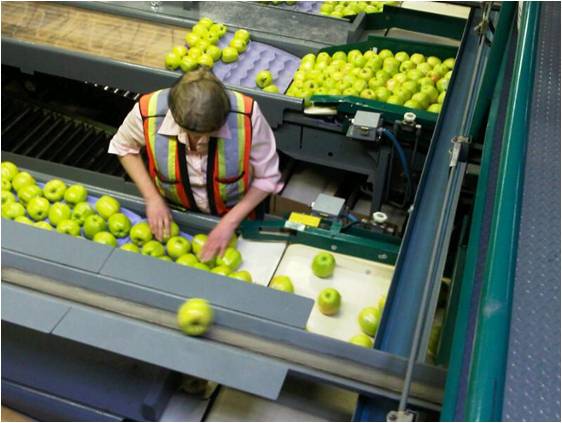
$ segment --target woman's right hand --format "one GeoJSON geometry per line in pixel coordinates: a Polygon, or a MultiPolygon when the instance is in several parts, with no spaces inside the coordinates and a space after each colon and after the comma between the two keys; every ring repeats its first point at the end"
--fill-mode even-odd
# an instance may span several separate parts
{"type": "Polygon", "coordinates": [[[170,210],[166,202],[159,194],[146,200],[146,215],[152,232],[160,242],[165,236],[169,236],[172,218],[170,210]]]}

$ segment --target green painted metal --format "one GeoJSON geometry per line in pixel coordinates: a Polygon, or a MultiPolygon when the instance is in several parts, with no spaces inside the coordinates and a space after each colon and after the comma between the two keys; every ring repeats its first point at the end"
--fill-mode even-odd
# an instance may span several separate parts
{"type": "MultiPolygon", "coordinates": [[[[409,40],[395,39],[389,37],[369,36],[366,41],[335,46],[331,46],[318,51],[332,54],[339,51],[348,52],[352,50],[357,49],[363,52],[377,48],[379,51],[383,49],[388,49],[394,52],[404,51],[409,54],[420,53],[426,56],[434,56],[444,59],[451,57],[456,57],[457,51],[456,47],[409,40]]],[[[311,101],[318,105],[336,105],[339,112],[350,114],[354,113],[358,110],[376,111],[382,113],[385,120],[392,121],[402,118],[405,113],[413,110],[405,107],[357,97],[349,96],[335,96],[317,95],[311,97],[311,101]]],[[[415,112],[418,120],[422,123],[433,126],[437,122],[438,114],[416,109],[415,112]]]]}
{"type": "Polygon", "coordinates": [[[450,38],[457,40],[461,39],[466,23],[466,19],[459,18],[418,11],[404,8],[385,5],[382,13],[374,14],[368,14],[366,20],[366,30],[375,30],[391,28],[397,28],[428,34],[450,38]]]}
{"type": "Polygon", "coordinates": [[[396,260],[400,246],[400,242],[398,238],[382,234],[378,234],[359,228],[352,228],[341,233],[341,227],[330,225],[326,227],[314,228],[308,227],[302,231],[285,228],[285,220],[281,221],[244,221],[240,228],[243,238],[266,241],[284,241],[290,244],[302,244],[332,251],[343,254],[393,265],[396,260]]]}
{"type": "Polygon", "coordinates": [[[504,52],[497,79],[485,134],[481,164],[474,204],[468,244],[462,278],[458,293],[459,297],[456,312],[453,335],[448,363],[448,372],[445,393],[441,415],[441,421],[451,421],[455,419],[455,412],[461,380],[462,365],[463,355],[466,347],[466,335],[470,313],[470,307],[474,281],[477,269],[476,265],[481,244],[480,238],[482,221],[486,205],[487,185],[497,119],[500,103],[501,91],[505,82],[503,77],[506,71],[507,56],[504,44],[503,48],[504,52]]]}
{"type": "Polygon", "coordinates": [[[498,189],[496,193],[490,240],[477,323],[465,410],[466,420],[477,421],[501,420],[502,410],[514,275],[515,270],[522,187],[523,183],[528,124],[536,51],[540,2],[524,2],[510,95],[498,181],[498,189]]]}

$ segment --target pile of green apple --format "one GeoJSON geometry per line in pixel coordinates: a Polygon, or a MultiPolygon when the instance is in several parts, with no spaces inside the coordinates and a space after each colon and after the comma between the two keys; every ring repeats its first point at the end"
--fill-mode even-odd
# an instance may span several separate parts
{"type": "Polygon", "coordinates": [[[405,50],[394,53],[386,48],[379,51],[369,50],[365,52],[355,49],[348,52],[338,51],[331,55],[326,52],[304,55],[298,69],[293,76],[293,81],[285,94],[304,99],[307,106],[311,104],[309,99],[313,95],[353,96],[416,109],[422,109],[434,113],[439,113],[445,98],[449,81],[455,64],[455,58],[440,59],[434,56],[427,57],[419,53],[408,54],[405,50]]]}
{"type": "Polygon", "coordinates": [[[221,60],[225,63],[233,63],[238,59],[239,55],[246,51],[250,38],[250,34],[247,30],[241,29],[236,31],[228,46],[222,49],[217,45],[219,41],[228,31],[227,27],[222,23],[213,22],[210,18],[204,17],[197,22],[185,36],[185,45],[179,45],[174,47],[165,57],[165,67],[170,70],[175,70],[179,67],[184,72],[188,72],[196,68],[200,65],[206,66],[212,68],[217,61],[221,60]]]}
{"type": "Polygon", "coordinates": [[[398,5],[400,2],[392,1],[324,1],[320,8],[320,14],[333,17],[340,18],[347,16],[353,16],[362,13],[370,14],[373,13],[379,13],[383,12],[384,5],[398,5]]]}
{"type": "Polygon", "coordinates": [[[257,73],[255,81],[256,81],[256,86],[260,88],[265,92],[275,93],[279,93],[279,90],[277,86],[273,84],[273,76],[269,70],[262,70],[257,73]]]}

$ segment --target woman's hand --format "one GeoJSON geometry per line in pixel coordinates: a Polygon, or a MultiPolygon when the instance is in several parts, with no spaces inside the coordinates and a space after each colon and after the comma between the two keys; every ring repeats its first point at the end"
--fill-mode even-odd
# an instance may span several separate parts
{"type": "Polygon", "coordinates": [[[208,261],[218,256],[222,256],[224,253],[238,225],[223,218],[215,228],[210,233],[207,241],[202,249],[199,257],[202,262],[208,261]]]}
{"type": "Polygon", "coordinates": [[[162,241],[165,235],[169,236],[172,217],[168,206],[165,201],[159,194],[146,200],[146,215],[152,232],[159,241],[162,241]]]}

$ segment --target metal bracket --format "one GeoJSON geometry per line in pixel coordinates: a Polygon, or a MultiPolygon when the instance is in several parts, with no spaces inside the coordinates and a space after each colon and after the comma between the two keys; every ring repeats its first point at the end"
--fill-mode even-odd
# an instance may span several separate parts
{"type": "Polygon", "coordinates": [[[417,416],[416,413],[410,410],[407,410],[403,411],[391,411],[387,414],[386,421],[389,422],[412,422],[416,421],[417,416]]]}
{"type": "Polygon", "coordinates": [[[464,146],[468,146],[471,142],[470,138],[466,136],[461,136],[459,135],[452,138],[451,142],[454,144],[450,152],[451,157],[449,167],[455,167],[459,160],[464,161],[466,154],[461,155],[464,146]]]}

